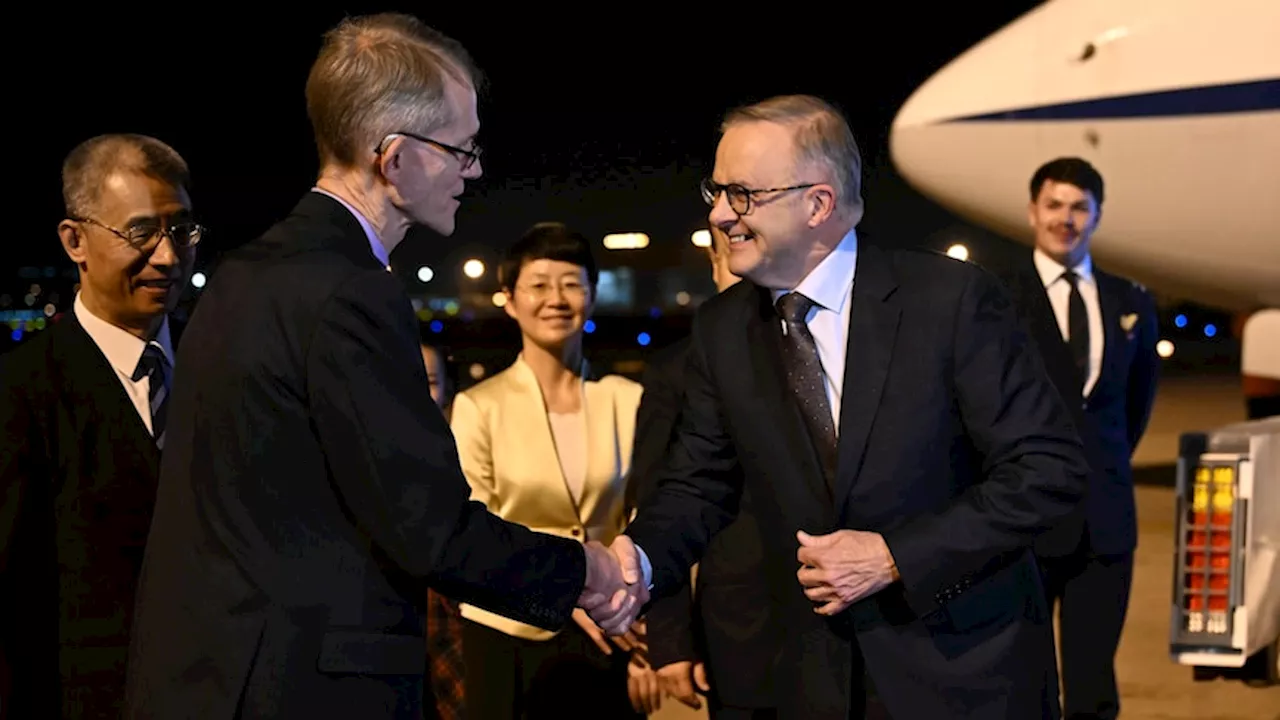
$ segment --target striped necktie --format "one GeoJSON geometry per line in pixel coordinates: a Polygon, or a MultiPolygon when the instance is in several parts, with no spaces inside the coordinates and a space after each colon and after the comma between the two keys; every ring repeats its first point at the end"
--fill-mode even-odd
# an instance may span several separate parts
{"type": "Polygon", "coordinates": [[[138,371],[135,375],[139,380],[143,375],[149,378],[149,400],[152,423],[152,432],[158,447],[163,449],[170,375],[167,358],[158,344],[153,342],[147,345],[139,362],[138,371]]]}

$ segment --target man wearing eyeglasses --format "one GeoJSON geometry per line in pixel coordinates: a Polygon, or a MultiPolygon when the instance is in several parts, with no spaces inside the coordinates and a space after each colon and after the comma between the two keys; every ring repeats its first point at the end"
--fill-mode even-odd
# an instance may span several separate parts
{"type": "Polygon", "coordinates": [[[388,271],[389,255],[415,223],[450,236],[464,184],[479,177],[477,73],[462,46],[409,16],[386,14],[347,19],[327,34],[307,81],[306,98],[322,165],[318,181],[284,220],[222,261],[203,292],[184,339],[154,520],[139,593],[138,615],[130,657],[127,718],[420,718],[424,713],[424,609],[429,590],[550,631],[565,627],[579,603],[603,629],[622,635],[624,618],[648,598],[635,566],[628,575],[604,545],[540,533],[503,521],[470,498],[449,425],[432,398],[419,344],[418,322],[401,282],[388,271]]]}
{"type": "Polygon", "coordinates": [[[166,436],[166,410],[180,326],[170,317],[187,281],[203,229],[192,221],[187,164],[172,148],[150,137],[106,134],[81,143],[66,156],[62,176],[67,217],[57,227],[64,250],[79,270],[80,285],[71,310],[58,322],[4,359],[0,374],[0,646],[4,718],[119,718],[123,708],[126,661],[135,590],[152,513],[159,460],[166,436]]]}
{"type": "Polygon", "coordinates": [[[847,122],[835,108],[818,98],[788,95],[731,112],[723,126],[712,179],[703,186],[712,222],[730,238],[729,270],[745,280],[701,305],[693,321],[678,439],[615,553],[640,561],[655,598],[676,592],[713,537],[732,522],[745,491],[757,520],[782,648],[773,672],[778,717],[814,720],[857,718],[1010,720],[1059,717],[1053,635],[1031,547],[1039,534],[1070,512],[1082,496],[1087,467],[1069,412],[1020,327],[1009,297],[995,276],[941,254],[874,248],[854,232],[863,212],[859,152],[847,122]]]}

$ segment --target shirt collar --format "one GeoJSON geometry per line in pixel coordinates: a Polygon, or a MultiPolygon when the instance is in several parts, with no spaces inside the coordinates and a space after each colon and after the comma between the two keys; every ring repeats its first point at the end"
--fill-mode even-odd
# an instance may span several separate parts
{"type": "Polygon", "coordinates": [[[346,200],[331,192],[317,186],[312,188],[312,191],[325,195],[337,201],[353,214],[364,231],[374,256],[386,267],[390,267],[389,254],[379,239],[369,220],[346,200]]]}
{"type": "MultiPolygon", "coordinates": [[[[851,228],[837,245],[794,289],[825,309],[838,313],[843,312],[843,306],[850,299],[856,270],[857,240],[855,229],[851,228]]],[[[785,289],[773,291],[774,301],[791,291],[785,289]]]]}
{"type": "MultiPolygon", "coordinates": [[[[1062,278],[1065,271],[1065,267],[1050,257],[1038,248],[1033,251],[1033,261],[1044,287],[1048,287],[1062,278]]],[[[1091,255],[1087,254],[1073,269],[1079,278],[1084,281],[1092,280],[1092,268],[1091,255]]]]}
{"type": "Polygon", "coordinates": [[[174,367],[174,358],[167,315],[162,321],[155,338],[149,343],[93,314],[84,304],[80,293],[77,293],[73,305],[74,315],[114,369],[126,376],[133,378],[147,344],[157,344],[164,354],[170,366],[174,367]]]}

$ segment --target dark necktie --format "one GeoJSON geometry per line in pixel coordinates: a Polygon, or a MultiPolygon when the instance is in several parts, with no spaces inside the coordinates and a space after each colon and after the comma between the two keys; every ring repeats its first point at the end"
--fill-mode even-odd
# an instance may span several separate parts
{"type": "Polygon", "coordinates": [[[795,396],[805,423],[823,465],[824,476],[829,488],[834,486],[837,463],[837,437],[824,382],[824,375],[814,339],[805,322],[806,315],[815,303],[804,295],[792,292],[777,300],[777,309],[784,322],[783,343],[783,360],[789,385],[795,396]]]}
{"type": "Polygon", "coordinates": [[[143,376],[150,378],[149,401],[152,423],[152,431],[158,447],[163,449],[170,375],[166,356],[157,344],[149,343],[145,348],[134,376],[134,380],[140,380],[143,376]]]}
{"type": "Polygon", "coordinates": [[[1078,370],[1082,387],[1087,383],[1089,372],[1089,351],[1090,347],[1089,324],[1085,305],[1078,288],[1079,276],[1072,270],[1067,270],[1063,276],[1070,287],[1068,310],[1068,327],[1069,335],[1068,344],[1074,361],[1078,370]]]}

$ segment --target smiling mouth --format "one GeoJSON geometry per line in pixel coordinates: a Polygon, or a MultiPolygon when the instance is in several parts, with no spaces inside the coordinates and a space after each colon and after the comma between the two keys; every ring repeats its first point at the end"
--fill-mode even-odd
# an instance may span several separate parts
{"type": "Polygon", "coordinates": [[[754,240],[754,235],[748,234],[738,234],[729,236],[729,245],[736,245],[744,243],[750,240],[754,240]]]}

